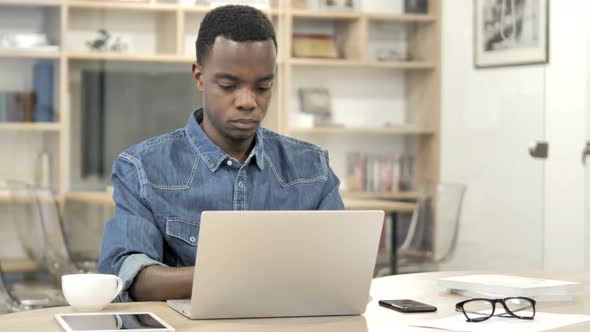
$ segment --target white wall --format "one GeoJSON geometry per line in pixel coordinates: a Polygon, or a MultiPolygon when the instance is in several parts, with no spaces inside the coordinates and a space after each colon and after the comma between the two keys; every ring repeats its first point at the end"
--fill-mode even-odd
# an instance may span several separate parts
{"type": "Polygon", "coordinates": [[[584,269],[585,256],[585,236],[590,238],[590,233],[584,219],[584,169],[579,161],[586,134],[587,93],[590,86],[588,79],[588,42],[590,35],[587,24],[589,9],[587,1],[551,1],[549,12],[550,61],[548,65],[508,67],[493,69],[474,69],[472,57],[473,48],[472,1],[462,8],[448,1],[444,3],[443,32],[442,181],[460,181],[468,184],[468,188],[457,255],[445,268],[468,269],[472,268],[539,269],[566,271],[579,271],[584,269]],[[527,156],[527,143],[544,138],[550,143],[549,159],[545,161],[535,160],[527,156]]]}
{"type": "Polygon", "coordinates": [[[586,102],[588,66],[587,23],[589,7],[587,1],[551,1],[550,6],[550,63],[547,67],[547,95],[546,130],[547,138],[551,145],[551,155],[546,164],[545,209],[545,269],[563,271],[580,271],[584,268],[584,168],[581,163],[581,153],[586,139],[586,123],[585,118],[587,106],[586,102]]]}
{"type": "Polygon", "coordinates": [[[461,223],[461,231],[455,257],[443,269],[539,269],[543,267],[543,186],[544,162],[530,158],[526,150],[531,141],[544,138],[544,92],[545,70],[542,65],[497,68],[493,69],[475,69],[473,59],[473,1],[465,1],[458,5],[453,1],[443,1],[442,56],[441,180],[449,182],[462,182],[468,185],[461,223]]]}

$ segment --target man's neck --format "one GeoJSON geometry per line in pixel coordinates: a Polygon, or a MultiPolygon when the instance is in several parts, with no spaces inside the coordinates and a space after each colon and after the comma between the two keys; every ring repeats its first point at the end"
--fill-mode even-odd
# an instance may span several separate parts
{"type": "Polygon", "coordinates": [[[219,134],[216,130],[205,125],[205,121],[201,121],[200,125],[204,132],[211,140],[211,141],[227,154],[232,157],[239,161],[240,164],[243,164],[246,160],[249,153],[254,145],[255,139],[254,137],[244,140],[232,140],[219,134]]]}

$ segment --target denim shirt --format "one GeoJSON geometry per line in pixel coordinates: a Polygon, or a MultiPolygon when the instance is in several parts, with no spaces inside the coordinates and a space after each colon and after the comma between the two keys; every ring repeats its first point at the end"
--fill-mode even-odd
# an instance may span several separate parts
{"type": "Polygon", "coordinates": [[[123,279],[124,285],[119,301],[132,301],[127,291],[137,274],[144,268],[151,265],[177,267],[194,265],[198,243],[199,228],[201,212],[211,210],[343,210],[343,203],[339,194],[339,180],[329,166],[327,151],[315,145],[284,136],[263,128],[256,130],[255,145],[243,165],[216,146],[201,129],[202,110],[197,110],[190,117],[185,127],[164,135],[149,139],[130,148],[118,156],[113,165],[112,182],[114,189],[113,198],[116,204],[114,216],[107,223],[104,231],[98,268],[99,273],[115,274],[123,279]]]}

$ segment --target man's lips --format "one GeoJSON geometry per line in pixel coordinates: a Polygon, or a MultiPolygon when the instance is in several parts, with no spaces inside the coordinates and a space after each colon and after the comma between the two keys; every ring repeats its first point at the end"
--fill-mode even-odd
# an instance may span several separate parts
{"type": "Polygon", "coordinates": [[[252,128],[258,125],[259,121],[252,119],[238,119],[234,120],[229,121],[235,126],[241,129],[247,129],[252,128]]]}

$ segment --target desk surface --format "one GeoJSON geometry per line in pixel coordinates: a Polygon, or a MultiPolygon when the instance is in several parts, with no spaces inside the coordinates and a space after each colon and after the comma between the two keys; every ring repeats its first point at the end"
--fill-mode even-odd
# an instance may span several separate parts
{"type": "MultiPolygon", "coordinates": [[[[257,332],[274,331],[356,331],[361,332],[372,331],[441,331],[421,328],[413,328],[406,325],[425,319],[455,315],[454,304],[462,299],[461,296],[442,293],[436,288],[436,278],[440,277],[472,273],[475,272],[442,272],[436,273],[410,274],[373,279],[371,290],[372,301],[368,305],[366,313],[360,316],[303,318],[192,321],[168,308],[166,304],[161,302],[110,304],[104,312],[128,311],[149,311],[153,312],[170,324],[179,332],[188,331],[210,332],[239,331],[257,332]],[[436,313],[416,314],[403,314],[377,306],[377,299],[409,298],[435,305],[440,309],[436,313]]],[[[62,332],[61,328],[54,318],[55,314],[72,312],[70,306],[17,313],[0,316],[0,331],[35,331],[62,332]]],[[[556,303],[539,303],[537,310],[541,312],[590,314],[590,274],[574,273],[510,273],[514,275],[549,278],[583,282],[585,291],[576,295],[574,302],[556,303]]],[[[562,332],[590,331],[590,322],[570,326],[557,330],[562,332]]]]}

